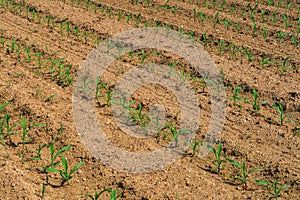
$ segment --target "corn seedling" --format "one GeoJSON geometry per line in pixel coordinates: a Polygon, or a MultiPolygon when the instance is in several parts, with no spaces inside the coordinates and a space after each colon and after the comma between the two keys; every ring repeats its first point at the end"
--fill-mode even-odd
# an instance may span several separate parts
{"type": "Polygon", "coordinates": [[[13,129],[19,125],[19,123],[11,123],[11,116],[8,114],[6,112],[2,118],[2,125],[1,125],[3,129],[3,134],[5,129],[5,133],[4,138],[6,138],[10,136],[11,135],[16,134],[16,132],[13,132],[13,129]]]}
{"type": "Polygon", "coordinates": [[[266,39],[268,35],[268,29],[267,28],[263,28],[263,37],[265,42],[266,40],[266,39]]]}
{"type": "Polygon", "coordinates": [[[237,175],[237,178],[240,180],[244,190],[247,190],[248,182],[248,178],[250,174],[255,172],[256,171],[261,171],[264,169],[260,168],[256,168],[249,170],[249,168],[248,170],[245,162],[243,159],[241,163],[239,163],[229,158],[226,158],[231,164],[239,169],[239,171],[237,175]]]}
{"type": "Polygon", "coordinates": [[[282,14],[284,15],[282,16],[284,20],[284,24],[285,28],[288,28],[289,26],[288,18],[286,14],[282,14]]]}
{"type": "Polygon", "coordinates": [[[253,28],[252,29],[252,36],[255,37],[256,37],[257,25],[253,17],[251,20],[253,28]]]}
{"type": "Polygon", "coordinates": [[[261,106],[263,106],[267,104],[268,102],[268,100],[266,100],[260,103],[258,101],[258,94],[256,90],[254,88],[253,90],[253,100],[252,104],[249,100],[250,104],[251,103],[254,110],[254,112],[258,112],[261,106]]]}
{"type": "Polygon", "coordinates": [[[263,9],[261,9],[261,16],[262,14],[261,18],[261,22],[264,23],[265,21],[264,17],[265,15],[265,10],[263,9]]]}
{"type": "Polygon", "coordinates": [[[218,19],[220,14],[220,10],[219,12],[218,10],[213,19],[213,25],[214,29],[215,29],[217,22],[218,24],[218,19]]]}
{"type": "Polygon", "coordinates": [[[262,55],[262,60],[261,67],[263,68],[266,66],[264,65],[269,65],[274,64],[268,60],[272,59],[269,57],[264,56],[266,55],[262,55]]]}
{"type": "Polygon", "coordinates": [[[2,147],[1,146],[0,151],[4,148],[5,151],[8,157],[9,157],[9,154],[6,148],[6,147],[3,135],[4,135],[3,130],[3,129],[0,125],[0,143],[2,147]]]}
{"type": "Polygon", "coordinates": [[[280,193],[281,191],[290,187],[290,185],[284,185],[280,186],[278,185],[278,181],[276,178],[275,182],[271,182],[271,183],[267,181],[261,180],[254,180],[254,182],[258,183],[260,185],[266,185],[272,189],[272,192],[270,192],[271,196],[277,200],[280,195],[280,193]]]}
{"type": "Polygon", "coordinates": [[[244,98],[238,97],[239,93],[242,88],[241,86],[237,86],[234,90],[233,96],[228,100],[233,100],[234,102],[234,106],[237,106],[237,102],[240,101],[245,101],[249,102],[249,99],[248,98],[244,98]]]}
{"type": "Polygon", "coordinates": [[[133,109],[129,109],[134,112],[131,113],[131,119],[143,127],[146,127],[147,123],[149,122],[150,118],[149,119],[147,112],[145,115],[143,112],[143,107],[141,103],[139,103],[138,106],[138,110],[133,109]]]}
{"type": "Polygon", "coordinates": [[[192,132],[188,130],[177,130],[177,127],[175,125],[171,124],[168,124],[164,126],[169,128],[169,133],[172,137],[173,141],[174,140],[176,148],[178,146],[179,140],[179,135],[184,134],[188,134],[192,132]]]}
{"type": "Polygon", "coordinates": [[[197,152],[198,154],[199,150],[200,149],[198,149],[201,144],[202,146],[202,142],[200,141],[198,141],[194,139],[191,143],[191,141],[186,141],[186,142],[188,145],[192,150],[192,155],[191,155],[192,157],[196,155],[197,152]]]}
{"type": "Polygon", "coordinates": [[[221,39],[219,39],[219,53],[221,56],[225,53],[224,48],[224,47],[227,45],[223,43],[225,42],[221,39]]]}
{"type": "Polygon", "coordinates": [[[32,141],[31,139],[27,140],[28,132],[34,127],[44,127],[44,124],[34,124],[30,126],[29,127],[25,119],[24,119],[22,120],[21,121],[22,131],[22,135],[19,135],[22,141],[22,165],[24,162],[25,148],[25,144],[26,144],[32,141]]]}
{"type": "MultiPolygon", "coordinates": [[[[51,168],[53,168],[59,165],[60,161],[57,161],[56,163],[56,158],[61,155],[62,155],[63,152],[68,150],[71,149],[72,146],[69,145],[60,149],[55,153],[54,141],[53,139],[49,146],[50,154],[51,158],[50,163],[48,166],[51,168]]],[[[43,168],[45,169],[44,166],[43,168]]]]}
{"type": "Polygon", "coordinates": [[[279,114],[280,124],[281,125],[283,125],[283,120],[284,116],[283,118],[284,110],[283,106],[280,102],[276,101],[275,101],[272,107],[276,109],[279,114]]]}
{"type": "Polygon", "coordinates": [[[54,168],[47,168],[46,166],[45,170],[49,172],[59,172],[61,176],[63,179],[63,180],[62,184],[67,181],[68,183],[69,184],[72,177],[72,174],[81,167],[84,163],[85,162],[80,162],[69,171],[69,165],[66,158],[62,155],[61,155],[63,170],[58,169],[54,168]]]}
{"type": "Polygon", "coordinates": [[[235,22],[234,21],[234,25],[237,33],[240,33],[241,29],[241,25],[239,21],[235,22]]]}
{"type": "Polygon", "coordinates": [[[200,16],[201,22],[204,22],[206,18],[206,16],[201,10],[198,14],[199,18],[200,16]]]}
{"type": "Polygon", "coordinates": [[[236,59],[236,54],[244,49],[241,47],[237,48],[236,44],[235,43],[231,43],[231,48],[230,46],[231,51],[230,52],[232,57],[236,59]]]}
{"type": "Polygon", "coordinates": [[[213,152],[214,155],[216,159],[216,161],[213,161],[213,163],[216,167],[217,169],[217,173],[220,174],[220,171],[222,162],[226,161],[222,159],[221,158],[222,148],[222,144],[220,141],[216,150],[214,147],[210,146],[208,146],[208,149],[212,152],[213,152]]]}
{"type": "Polygon", "coordinates": [[[285,57],[287,58],[284,58],[283,63],[281,65],[281,73],[283,74],[290,68],[292,67],[287,65],[287,64],[289,57],[285,57]]]}
{"type": "Polygon", "coordinates": [[[27,55],[26,61],[31,61],[32,59],[30,52],[31,48],[32,47],[25,47],[24,51],[28,54],[27,55]]]}
{"type": "Polygon", "coordinates": [[[45,193],[46,188],[47,184],[43,183],[42,184],[41,197],[43,199],[44,199],[45,193]]]}
{"type": "Polygon", "coordinates": [[[0,37],[0,43],[2,46],[3,48],[5,45],[6,39],[5,39],[2,37],[0,37]]]}
{"type": "Polygon", "coordinates": [[[44,144],[41,146],[39,143],[37,151],[33,151],[36,153],[36,156],[30,159],[33,160],[45,160],[41,157],[41,153],[42,149],[46,147],[48,145],[44,144]]]}
{"type": "Polygon", "coordinates": [[[248,62],[248,63],[253,61],[254,59],[254,53],[253,55],[247,46],[246,48],[244,48],[245,53],[244,54],[244,55],[246,58],[248,62]]]}
{"type": "Polygon", "coordinates": [[[222,24],[225,24],[225,27],[227,31],[229,28],[230,23],[227,18],[224,18],[222,22],[224,23],[222,24]]]}
{"type": "Polygon", "coordinates": [[[277,13],[273,13],[272,18],[273,16],[272,23],[273,27],[278,20],[277,15],[277,13]]]}
{"type": "Polygon", "coordinates": [[[287,36],[287,33],[280,30],[276,33],[278,33],[279,41],[279,43],[282,43],[283,42],[283,38],[286,34],[287,36]]]}
{"type": "Polygon", "coordinates": [[[85,195],[85,196],[90,198],[92,200],[99,200],[101,194],[105,192],[109,192],[110,194],[110,200],[117,200],[117,196],[116,192],[118,191],[110,189],[105,189],[99,192],[95,191],[97,190],[95,188],[94,195],[88,194],[85,195]]]}
{"type": "Polygon", "coordinates": [[[252,8],[251,9],[250,18],[254,20],[255,12],[256,9],[258,5],[256,2],[256,5],[252,8]]]}
{"type": "Polygon", "coordinates": [[[168,71],[169,75],[170,76],[171,76],[173,69],[179,64],[181,63],[179,62],[173,62],[175,63],[171,62],[170,61],[169,68],[169,73],[168,71]]]}
{"type": "Polygon", "coordinates": [[[296,48],[298,45],[297,37],[293,36],[291,38],[294,48],[296,48]]]}

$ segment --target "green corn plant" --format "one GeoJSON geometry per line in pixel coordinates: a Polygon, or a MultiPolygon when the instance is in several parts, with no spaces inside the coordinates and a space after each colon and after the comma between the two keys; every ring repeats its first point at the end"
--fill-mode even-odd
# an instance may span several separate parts
{"type": "Polygon", "coordinates": [[[263,9],[261,9],[261,16],[262,14],[261,18],[261,22],[264,23],[265,21],[265,17],[264,19],[265,14],[265,10],[263,9]]]}
{"type": "Polygon", "coordinates": [[[197,153],[199,152],[199,149],[198,149],[201,144],[202,146],[202,142],[200,141],[198,141],[194,139],[191,143],[191,141],[186,141],[186,142],[188,145],[192,150],[191,158],[192,156],[193,158],[196,154],[197,153]]]}
{"type": "Polygon", "coordinates": [[[241,29],[241,25],[239,21],[235,22],[234,21],[234,25],[237,33],[240,33],[241,29]]]}
{"type": "Polygon", "coordinates": [[[231,164],[239,169],[239,172],[237,174],[237,178],[240,180],[244,190],[247,190],[248,184],[248,179],[250,174],[255,172],[257,171],[261,171],[264,169],[260,168],[248,169],[244,160],[243,159],[241,163],[239,163],[229,158],[226,158],[231,164]]]}
{"type": "Polygon", "coordinates": [[[0,43],[2,46],[3,48],[5,45],[6,39],[2,37],[0,37],[0,43]]]}
{"type": "Polygon", "coordinates": [[[252,29],[252,36],[255,37],[256,37],[257,25],[254,19],[255,18],[251,19],[252,24],[253,28],[252,29]]]}
{"type": "Polygon", "coordinates": [[[42,61],[42,53],[38,51],[36,54],[38,63],[38,65],[40,68],[43,64],[42,61]]]}
{"type": "Polygon", "coordinates": [[[291,38],[294,48],[296,48],[298,45],[297,37],[293,36],[291,38]]]}
{"type": "Polygon", "coordinates": [[[195,8],[193,10],[193,18],[194,22],[196,22],[197,14],[197,12],[195,8]]]}
{"type": "Polygon", "coordinates": [[[63,170],[58,169],[54,168],[50,168],[46,167],[45,170],[49,172],[59,172],[59,173],[63,179],[63,180],[62,184],[67,181],[68,183],[69,184],[72,177],[73,173],[81,167],[84,163],[85,162],[80,162],[69,171],[69,165],[66,158],[62,155],[61,154],[62,164],[63,170]]]}
{"type": "Polygon", "coordinates": [[[279,102],[277,101],[276,100],[272,106],[273,108],[277,110],[278,114],[279,112],[280,125],[284,125],[283,124],[284,115],[283,117],[284,112],[284,108],[282,104],[279,102]]]}
{"type": "Polygon", "coordinates": [[[265,42],[266,40],[266,39],[268,35],[268,29],[267,28],[263,28],[263,37],[265,42]]]}
{"type": "Polygon", "coordinates": [[[210,146],[208,146],[208,149],[212,152],[213,152],[214,155],[216,159],[216,161],[213,161],[213,163],[216,167],[217,169],[217,173],[220,174],[221,166],[222,162],[226,161],[223,159],[221,159],[222,149],[222,144],[220,141],[216,150],[214,147],[210,146]]]}
{"type": "Polygon", "coordinates": [[[275,4],[274,1],[275,0],[267,0],[267,5],[269,6],[273,6],[275,4]]]}
{"type": "Polygon", "coordinates": [[[24,50],[27,54],[26,62],[27,61],[31,61],[32,59],[30,52],[31,51],[31,47],[30,46],[28,47],[26,46],[24,50]]]}
{"type": "Polygon", "coordinates": [[[126,15],[126,23],[128,23],[132,18],[131,12],[130,14],[126,15]]]}
{"type": "Polygon", "coordinates": [[[15,46],[17,41],[18,40],[14,39],[13,38],[12,43],[8,48],[10,49],[10,51],[8,50],[9,53],[14,53],[15,49],[16,51],[16,46],[15,46]]]}
{"type": "Polygon", "coordinates": [[[34,161],[37,160],[45,160],[41,157],[41,153],[42,149],[44,149],[47,145],[46,144],[40,145],[39,143],[37,151],[33,151],[36,153],[36,156],[30,159],[34,161]]]}
{"type": "Polygon", "coordinates": [[[44,198],[47,184],[46,183],[42,183],[41,197],[43,200],[44,198]]]}
{"type": "Polygon", "coordinates": [[[80,34],[79,33],[79,27],[76,25],[73,29],[74,32],[77,39],[79,39],[80,34]]]}
{"type": "MultiPolygon", "coordinates": [[[[8,157],[9,157],[9,154],[6,148],[4,137],[4,134],[3,129],[0,123],[0,143],[2,147],[1,146],[0,151],[4,148],[5,151],[8,157]]],[[[1,124],[1,120],[0,122],[1,124]]]]}
{"type": "Polygon", "coordinates": [[[147,113],[144,114],[143,111],[143,107],[141,103],[139,103],[138,106],[138,110],[133,109],[129,109],[134,112],[131,113],[131,119],[135,121],[135,122],[143,127],[146,127],[147,123],[149,122],[150,118],[149,118],[147,113]]]}
{"type": "Polygon", "coordinates": [[[254,112],[258,112],[261,106],[263,106],[267,104],[268,102],[268,100],[266,100],[260,103],[258,101],[258,94],[256,90],[254,88],[253,91],[253,102],[248,101],[251,103],[254,110],[254,112]]]}
{"type": "Polygon", "coordinates": [[[272,23],[273,27],[278,20],[277,15],[277,13],[273,13],[272,18],[273,16],[272,23]]]}
{"type": "Polygon", "coordinates": [[[231,55],[235,60],[236,58],[237,53],[238,53],[244,49],[241,47],[237,48],[236,44],[235,43],[231,43],[231,48],[230,46],[231,52],[230,50],[231,55]]]}
{"type": "Polygon", "coordinates": [[[117,191],[115,190],[109,189],[105,189],[99,192],[96,191],[96,188],[94,191],[94,195],[88,194],[85,195],[85,196],[90,198],[92,200],[99,200],[101,194],[105,192],[109,192],[110,194],[110,200],[117,200],[117,191]]]}
{"type": "Polygon", "coordinates": [[[220,3],[220,8],[224,9],[222,8],[225,6],[226,2],[226,0],[223,0],[221,4],[220,3]]]}
{"type": "Polygon", "coordinates": [[[279,186],[278,184],[278,180],[276,179],[275,181],[270,183],[270,182],[262,180],[254,180],[254,182],[258,183],[260,185],[266,185],[273,191],[271,192],[270,193],[274,199],[278,200],[279,197],[282,190],[286,189],[290,187],[290,185],[285,185],[279,186]]]}
{"type": "Polygon", "coordinates": [[[289,57],[285,57],[287,58],[284,58],[283,63],[281,65],[281,73],[283,74],[290,68],[292,67],[287,65],[287,64],[289,57]]]}
{"type": "Polygon", "coordinates": [[[48,166],[51,168],[53,168],[59,165],[60,161],[57,161],[56,163],[56,158],[61,155],[62,155],[63,152],[68,150],[71,149],[72,146],[70,145],[64,147],[60,149],[55,152],[54,141],[53,139],[49,146],[50,154],[50,164],[48,166]]]}
{"type": "Polygon", "coordinates": [[[114,86],[115,85],[110,85],[112,86],[106,87],[107,97],[106,101],[107,99],[107,105],[111,105],[112,98],[113,94],[112,89],[114,86]]]}
{"type": "Polygon", "coordinates": [[[24,163],[25,149],[25,144],[26,144],[32,141],[31,139],[27,140],[28,132],[34,127],[44,127],[44,124],[34,124],[30,126],[29,127],[25,119],[24,119],[22,120],[21,121],[22,131],[22,135],[19,135],[22,141],[22,164],[24,163]]]}
{"type": "Polygon", "coordinates": [[[173,69],[179,64],[181,63],[179,62],[170,62],[169,67],[169,73],[168,71],[169,75],[170,76],[171,76],[173,69]]]}
{"type": "Polygon", "coordinates": [[[11,116],[8,114],[6,112],[2,118],[2,122],[3,134],[5,129],[5,133],[4,138],[6,138],[10,136],[11,135],[17,134],[15,133],[17,132],[13,132],[13,129],[19,125],[19,123],[11,123],[11,116]]]}
{"type": "Polygon", "coordinates": [[[225,53],[224,49],[225,45],[223,40],[221,39],[219,39],[219,53],[221,56],[225,53]]]}
{"type": "Polygon", "coordinates": [[[253,55],[248,47],[247,47],[245,48],[244,49],[244,53],[245,51],[244,55],[246,58],[248,62],[248,63],[253,61],[255,56],[254,57],[254,53],[253,55]]]}
{"type": "Polygon", "coordinates": [[[242,88],[241,86],[237,86],[234,90],[233,96],[230,98],[229,99],[229,100],[233,100],[234,102],[234,106],[237,106],[237,102],[240,101],[245,101],[249,102],[249,99],[248,98],[244,98],[238,97],[239,93],[242,88]]]}
{"type": "Polygon", "coordinates": [[[89,9],[91,5],[91,0],[87,0],[86,8],[89,9]]]}
{"type": "Polygon", "coordinates": [[[282,43],[283,42],[283,38],[286,34],[287,36],[287,33],[282,31],[283,30],[280,30],[276,33],[278,33],[279,41],[279,43],[282,43]]]}
{"type": "Polygon", "coordinates": [[[258,5],[256,2],[256,5],[252,8],[251,9],[250,18],[254,20],[255,15],[255,11],[258,5]]]}
{"type": "Polygon", "coordinates": [[[288,28],[289,26],[288,18],[286,14],[282,14],[284,15],[282,16],[284,20],[284,24],[285,28],[288,28]]]}
{"type": "Polygon", "coordinates": [[[265,65],[269,65],[274,64],[268,60],[272,59],[269,57],[264,56],[266,55],[262,55],[262,61],[261,65],[263,69],[265,66],[265,65]]]}
{"type": "Polygon", "coordinates": [[[224,23],[222,24],[225,24],[225,27],[227,31],[229,28],[230,23],[227,18],[224,18],[222,22],[224,23]]]}
{"type": "Polygon", "coordinates": [[[173,140],[174,140],[176,148],[178,146],[179,140],[179,135],[184,134],[188,134],[192,131],[186,130],[177,130],[177,127],[175,125],[171,124],[168,124],[164,126],[169,128],[169,133],[167,134],[171,135],[173,140]]]}
{"type": "Polygon", "coordinates": [[[201,10],[200,12],[199,10],[198,15],[200,18],[202,23],[205,21],[206,17],[206,16],[201,10]]]}
{"type": "Polygon", "coordinates": [[[213,19],[213,24],[214,30],[216,27],[217,22],[218,24],[218,19],[220,14],[220,10],[219,12],[218,10],[213,19]]]}

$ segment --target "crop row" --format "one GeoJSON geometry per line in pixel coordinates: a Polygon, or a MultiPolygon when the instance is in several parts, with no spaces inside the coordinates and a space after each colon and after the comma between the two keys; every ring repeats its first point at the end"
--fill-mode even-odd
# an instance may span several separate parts
{"type": "Polygon", "coordinates": [[[9,55],[22,62],[31,63],[35,66],[32,70],[38,75],[42,75],[47,76],[56,81],[57,84],[64,87],[71,85],[73,81],[74,77],[72,74],[72,64],[67,63],[64,58],[60,58],[54,53],[44,52],[38,49],[33,45],[27,45],[19,41],[15,38],[7,38],[3,36],[0,36],[0,48],[4,54],[9,55]]]}
{"type": "MultiPolygon", "coordinates": [[[[98,44],[106,37],[100,34],[95,34],[95,31],[87,29],[83,27],[80,28],[71,22],[67,20],[59,20],[55,17],[48,14],[44,16],[44,23],[46,22],[48,27],[50,26],[51,30],[57,28],[59,33],[68,35],[73,34],[78,40],[80,36],[85,44],[88,37],[93,37],[92,41],[98,44]]],[[[236,54],[240,52],[247,52],[241,55],[247,57],[247,61],[253,60],[254,56],[248,47],[240,47],[232,42],[225,41],[220,38],[212,39],[208,40],[206,31],[201,35],[197,36],[195,32],[191,31],[185,32],[182,27],[178,27],[178,31],[188,35],[192,39],[200,42],[206,47],[210,42],[214,46],[218,46],[220,55],[222,55],[226,52],[231,54],[232,58],[236,58],[236,54]]],[[[9,5],[16,5],[21,6],[17,12],[20,14],[25,7],[26,13],[26,17],[32,20],[36,19],[38,23],[41,23],[41,13],[35,8],[25,4],[23,2],[16,4],[7,4],[8,7],[16,12],[16,9],[10,8],[9,5]]],[[[263,67],[267,64],[272,64],[281,66],[281,72],[285,72],[286,66],[283,66],[289,58],[280,58],[280,60],[271,58],[269,56],[262,54],[261,57],[261,66],[263,67]],[[267,60],[270,62],[265,62],[267,60]]],[[[136,16],[135,22],[139,24],[144,23],[146,27],[153,26],[162,27],[163,23],[159,21],[155,21],[151,22],[149,20],[145,21],[142,18],[140,14],[136,16]]],[[[91,5],[86,7],[92,8],[92,5],[101,6],[96,8],[101,8],[103,15],[107,14],[111,17],[114,12],[112,7],[107,7],[104,5],[97,5],[90,2],[91,5]]],[[[282,42],[287,33],[280,31],[278,33],[278,43],[282,42]]],[[[291,35],[291,39],[295,48],[298,46],[298,39],[291,35]]],[[[269,33],[267,29],[264,29],[262,34],[265,40],[269,33]]],[[[133,20],[131,14],[126,15],[126,22],[133,20]]],[[[166,29],[174,26],[169,23],[163,25],[166,29]]],[[[293,68],[297,71],[299,70],[294,64],[293,68]]],[[[119,21],[123,15],[118,15],[119,21]]],[[[216,13],[215,20],[217,17],[218,13],[216,13]]],[[[253,31],[255,32],[255,28],[253,31]]]]}

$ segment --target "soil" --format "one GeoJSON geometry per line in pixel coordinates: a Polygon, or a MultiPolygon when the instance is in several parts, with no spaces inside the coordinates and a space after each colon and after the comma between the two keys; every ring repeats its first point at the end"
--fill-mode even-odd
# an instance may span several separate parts
{"type": "MultiPolygon", "coordinates": [[[[0,128],[3,127],[3,133],[0,132],[0,199],[87,199],[86,195],[106,189],[116,190],[119,199],[267,199],[272,197],[270,187],[257,184],[252,180],[264,180],[270,183],[278,181],[280,186],[286,184],[289,188],[282,190],[279,199],[300,199],[300,85],[299,14],[299,3],[292,1],[288,7],[285,1],[271,5],[264,1],[260,1],[256,9],[254,1],[229,1],[221,8],[222,1],[218,1],[216,6],[210,0],[207,4],[197,1],[168,1],[158,0],[128,1],[106,0],[98,1],[44,0],[36,1],[32,0],[16,1],[0,1],[0,105],[10,102],[0,113],[0,128]],[[115,169],[100,160],[88,151],[79,135],[74,121],[72,98],[76,74],[91,51],[117,33],[135,28],[158,25],[191,34],[197,42],[204,46],[223,77],[226,95],[226,116],[223,130],[217,142],[222,144],[222,160],[227,157],[240,163],[244,160],[248,170],[262,168],[249,175],[246,188],[237,177],[237,168],[228,161],[224,161],[219,174],[213,162],[215,158],[212,152],[203,158],[193,155],[190,148],[178,159],[164,168],[144,173],[132,173],[115,169]],[[71,168],[81,162],[85,162],[73,175],[69,183],[64,181],[59,173],[49,172],[42,167],[49,166],[50,159],[49,146],[54,141],[55,151],[71,144],[71,149],[63,152],[71,168]],[[258,94],[258,103],[269,100],[255,112],[251,103],[245,100],[237,101],[237,106],[232,99],[235,89],[241,87],[238,97],[253,101],[253,88],[258,94]],[[35,124],[45,125],[30,128],[27,138],[28,142],[22,143],[22,127],[19,123],[23,118],[29,126],[35,124]],[[278,112],[273,106],[277,101],[283,106],[283,120],[281,124],[278,112]],[[17,124],[10,133],[5,127],[4,116],[10,116],[10,125],[17,124]],[[46,145],[41,151],[42,160],[33,160],[40,145],[46,145]],[[254,10],[253,20],[257,23],[257,29],[254,34],[250,9],[254,10]],[[59,74],[58,65],[64,65],[63,74],[59,74]],[[220,50],[220,40],[222,40],[225,48],[220,50]],[[264,30],[269,30],[265,39],[264,30]],[[226,29],[226,18],[230,23],[226,29]],[[46,192],[41,192],[44,184],[46,192]],[[261,18],[264,9],[264,22],[261,18]],[[281,39],[278,33],[284,33],[281,39]]],[[[174,54],[157,49],[145,49],[144,53],[149,55],[144,61],[140,50],[127,54],[113,62],[101,78],[102,83],[108,82],[107,87],[100,88],[101,94],[94,103],[99,123],[109,140],[116,146],[130,152],[150,152],[169,144],[173,138],[168,134],[169,130],[166,126],[157,134],[146,139],[130,136],[119,128],[112,114],[111,102],[106,99],[108,89],[114,91],[114,87],[123,75],[142,64],[157,63],[168,65],[178,62],[173,72],[185,73],[187,82],[193,87],[201,109],[198,129],[195,137],[196,141],[204,141],[211,117],[211,105],[210,94],[202,75],[195,72],[194,68],[184,59],[174,54]]],[[[166,111],[166,123],[178,125],[181,117],[178,98],[167,88],[152,83],[138,89],[130,98],[135,102],[130,106],[136,109],[143,104],[143,115],[155,104],[163,105],[166,111]]],[[[110,192],[104,192],[98,199],[110,199],[110,192]]],[[[55,161],[62,160],[59,155],[55,161]]],[[[61,165],[56,168],[62,169],[61,165]]]]}

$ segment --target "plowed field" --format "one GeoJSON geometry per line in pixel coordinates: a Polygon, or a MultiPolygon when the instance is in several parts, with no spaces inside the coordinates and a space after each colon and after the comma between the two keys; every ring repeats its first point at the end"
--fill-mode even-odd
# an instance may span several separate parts
{"type": "MultiPolygon", "coordinates": [[[[147,0],[23,0],[0,0],[0,199],[93,199],[86,195],[105,190],[98,199],[113,199],[115,191],[118,199],[267,199],[277,196],[272,188],[278,181],[277,189],[284,186],[278,194],[278,199],[300,199],[300,20],[300,7],[298,1],[278,0],[243,1],[147,0]],[[127,53],[113,62],[105,72],[97,84],[98,92],[93,92],[96,112],[99,123],[109,140],[116,146],[130,152],[151,152],[177,139],[173,136],[181,116],[178,100],[170,90],[159,85],[149,84],[138,89],[131,97],[130,120],[144,127],[152,120],[148,117],[152,104],[163,104],[166,112],[166,122],[160,131],[146,139],[131,136],[119,129],[112,114],[111,104],[115,101],[110,98],[119,79],[132,69],[144,64],[157,63],[167,65],[184,81],[191,85],[199,103],[200,113],[200,124],[194,140],[190,142],[195,144],[195,151],[190,147],[176,160],[160,170],[153,170],[143,173],[135,173],[118,170],[103,162],[88,151],[80,137],[74,121],[72,101],[76,78],[76,74],[91,51],[115,35],[132,29],[146,27],[165,28],[179,32],[203,46],[220,72],[224,85],[220,90],[226,92],[226,115],[222,133],[213,147],[217,151],[219,143],[221,165],[219,169],[213,151],[203,158],[196,156],[200,147],[205,147],[205,135],[208,130],[211,116],[211,106],[210,95],[207,85],[209,80],[182,57],[159,49],[142,49],[127,53]],[[69,181],[53,169],[64,170],[65,158],[70,169],[78,165],[69,181]],[[238,166],[245,164],[247,177],[238,166]],[[260,185],[256,180],[261,180],[260,185]]],[[[84,80],[87,86],[96,80],[84,80]]]]}

